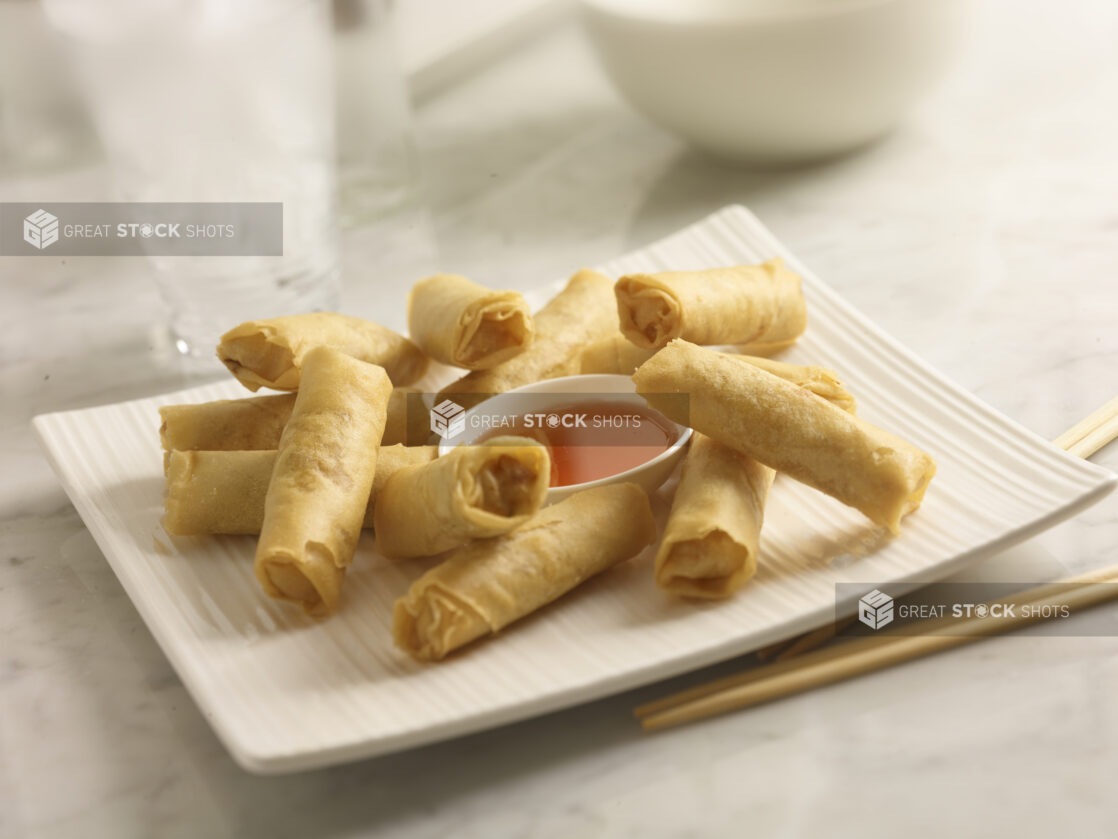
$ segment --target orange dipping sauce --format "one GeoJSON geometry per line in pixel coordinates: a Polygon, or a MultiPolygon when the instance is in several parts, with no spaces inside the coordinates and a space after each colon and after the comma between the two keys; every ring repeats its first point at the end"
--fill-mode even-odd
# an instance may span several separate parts
{"type": "Polygon", "coordinates": [[[541,412],[516,416],[507,424],[486,432],[478,438],[478,442],[509,435],[522,436],[537,440],[548,447],[551,458],[551,487],[566,486],[584,483],[612,476],[648,462],[670,448],[679,438],[679,429],[660,413],[632,402],[612,402],[596,399],[565,404],[541,412]]]}

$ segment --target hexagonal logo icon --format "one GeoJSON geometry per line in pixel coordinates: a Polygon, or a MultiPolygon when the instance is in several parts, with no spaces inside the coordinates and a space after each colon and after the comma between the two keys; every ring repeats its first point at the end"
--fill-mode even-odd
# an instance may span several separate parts
{"type": "Polygon", "coordinates": [[[859,599],[858,616],[859,621],[872,629],[877,630],[892,622],[894,618],[894,599],[879,590],[875,589],[859,599]]]}
{"type": "Polygon", "coordinates": [[[57,241],[59,237],[59,222],[57,217],[43,209],[39,209],[24,219],[23,230],[23,237],[25,241],[40,250],[45,248],[57,241]]]}
{"type": "Polygon", "coordinates": [[[432,431],[445,439],[452,437],[464,430],[465,426],[465,409],[450,399],[446,399],[432,409],[430,416],[430,427],[432,431]]]}

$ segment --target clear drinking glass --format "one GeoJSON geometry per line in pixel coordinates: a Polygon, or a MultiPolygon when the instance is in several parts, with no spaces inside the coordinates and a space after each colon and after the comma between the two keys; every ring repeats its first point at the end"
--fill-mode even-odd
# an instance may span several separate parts
{"type": "Polygon", "coordinates": [[[334,47],[337,112],[338,163],[340,172],[340,205],[343,226],[354,227],[382,218],[403,206],[416,193],[419,177],[418,157],[415,143],[410,102],[398,53],[393,0],[333,0],[335,37],[334,47]]]}
{"type": "Polygon", "coordinates": [[[47,22],[41,4],[32,0],[0,0],[0,173],[17,175],[61,169],[88,160],[96,143],[75,88],[75,81],[56,34],[47,22]]]}
{"type": "Polygon", "coordinates": [[[114,173],[121,200],[153,202],[283,202],[283,256],[152,256],[156,281],[170,313],[170,325],[177,348],[184,354],[210,356],[220,334],[243,320],[338,307],[340,295],[335,200],[334,95],[330,0],[45,0],[48,13],[73,49],[90,110],[114,173]]]}

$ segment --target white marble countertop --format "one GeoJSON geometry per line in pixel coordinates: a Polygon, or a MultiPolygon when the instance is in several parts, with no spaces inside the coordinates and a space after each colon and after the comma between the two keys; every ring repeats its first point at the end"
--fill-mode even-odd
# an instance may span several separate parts
{"type": "MultiPolygon", "coordinates": [[[[1113,835],[1118,806],[1112,790],[1118,758],[1118,637],[1004,637],[760,708],[654,736],[642,735],[628,714],[635,703],[666,692],[662,684],[468,738],[329,770],[269,778],[246,775],[225,753],[148,632],[48,468],[27,427],[33,414],[181,388],[194,375],[176,368],[159,336],[160,306],[141,260],[40,258],[0,260],[0,639],[0,836],[289,837],[874,836],[1113,835]]],[[[820,275],[925,358],[1003,412],[1050,437],[1118,393],[1118,60],[1118,6],[1078,0],[1057,4],[988,0],[977,5],[970,46],[944,85],[889,139],[854,157],[805,170],[760,174],[724,170],[695,155],[621,106],[593,65],[575,29],[562,27],[424,104],[418,118],[431,212],[346,236],[347,309],[368,314],[399,312],[403,288],[435,264],[502,286],[530,288],[654,239],[729,202],[746,203],[820,275]]],[[[988,575],[1093,567],[1118,557],[1118,495],[991,563],[988,575]]],[[[97,170],[0,182],[4,200],[78,200],[99,188],[97,170]]],[[[1094,459],[1118,470],[1118,446],[1094,459]]],[[[674,687],[711,677],[708,671],[675,681],[674,687]]]]}

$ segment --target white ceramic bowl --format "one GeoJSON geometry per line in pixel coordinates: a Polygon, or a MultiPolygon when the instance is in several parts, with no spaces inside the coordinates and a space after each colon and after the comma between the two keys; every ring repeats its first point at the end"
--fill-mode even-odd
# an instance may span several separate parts
{"type": "Polygon", "coordinates": [[[957,35],[961,0],[581,0],[588,32],[606,71],[627,101],[651,120],[717,157],[747,162],[777,164],[821,158],[853,149],[887,132],[939,74],[957,35]]]}
{"type": "MultiPolygon", "coordinates": [[[[489,432],[491,428],[475,427],[470,417],[481,414],[515,416],[530,412],[546,411],[571,403],[571,396],[592,395],[607,403],[614,397],[625,406],[632,406],[636,387],[627,375],[580,375],[546,380],[526,385],[492,397],[466,412],[465,430],[439,444],[439,456],[444,455],[459,445],[471,444],[489,432]]],[[[633,482],[651,494],[668,478],[682,457],[692,433],[692,429],[672,423],[679,433],[675,442],[661,454],[631,469],[590,482],[549,488],[547,503],[555,503],[578,491],[620,482],[633,482]]]]}

